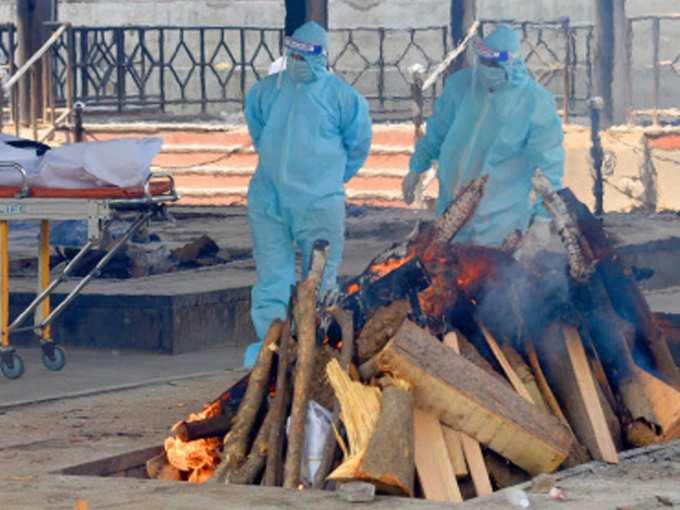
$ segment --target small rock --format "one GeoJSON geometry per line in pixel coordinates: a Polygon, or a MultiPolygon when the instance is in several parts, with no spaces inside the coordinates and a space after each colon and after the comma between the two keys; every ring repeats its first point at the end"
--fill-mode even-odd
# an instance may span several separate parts
{"type": "Polygon", "coordinates": [[[343,500],[349,502],[372,502],[375,498],[375,485],[365,482],[354,481],[356,482],[351,482],[340,484],[336,490],[339,497],[343,500]]]}
{"type": "Polygon", "coordinates": [[[541,474],[531,479],[531,486],[530,491],[533,493],[549,493],[551,489],[553,489],[556,484],[557,480],[555,476],[545,474],[541,474]]]}

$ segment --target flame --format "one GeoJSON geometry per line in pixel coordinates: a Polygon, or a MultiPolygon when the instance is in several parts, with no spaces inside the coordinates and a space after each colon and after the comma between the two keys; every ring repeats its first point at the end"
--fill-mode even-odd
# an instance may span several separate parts
{"type": "MultiPolygon", "coordinates": [[[[188,482],[206,482],[220,461],[220,457],[216,451],[222,444],[222,438],[211,438],[201,439],[185,442],[174,436],[168,436],[164,442],[164,446],[169,463],[181,471],[188,472],[188,482]]],[[[186,421],[189,422],[206,419],[218,415],[220,411],[220,402],[216,401],[211,404],[206,404],[205,408],[200,413],[191,413],[186,421]]],[[[170,430],[174,431],[183,421],[179,421],[170,430]]]]}
{"type": "Polygon", "coordinates": [[[415,256],[415,249],[413,246],[404,258],[398,259],[388,259],[382,262],[370,266],[369,271],[375,274],[373,279],[376,280],[395,270],[408,262],[415,256]]]}
{"type": "Polygon", "coordinates": [[[348,292],[347,290],[348,295],[351,295],[359,291],[359,285],[355,283],[352,283],[348,288],[348,292]]]}

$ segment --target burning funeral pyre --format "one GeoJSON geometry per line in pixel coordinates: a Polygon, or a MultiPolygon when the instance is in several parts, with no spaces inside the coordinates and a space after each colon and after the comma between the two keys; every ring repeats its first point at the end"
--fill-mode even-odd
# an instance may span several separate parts
{"type": "Polygon", "coordinates": [[[317,303],[317,286],[324,268],[327,245],[316,243],[308,279],[293,289],[286,321],[273,322],[251,373],[196,415],[177,425],[165,445],[166,453],[149,461],[149,471],[162,478],[304,488],[332,488],[343,482],[361,480],[386,493],[455,501],[519,483],[529,477],[597,459],[615,464],[622,449],[680,438],[680,372],[641,292],[609,243],[599,221],[566,189],[556,193],[538,171],[533,186],[542,199],[566,248],[564,254],[541,252],[517,261],[513,254],[521,236],[510,236],[501,249],[459,244],[453,238],[472,215],[484,193],[485,176],[464,188],[441,217],[371,261],[366,270],[348,284],[336,305],[321,310],[317,303]]]}

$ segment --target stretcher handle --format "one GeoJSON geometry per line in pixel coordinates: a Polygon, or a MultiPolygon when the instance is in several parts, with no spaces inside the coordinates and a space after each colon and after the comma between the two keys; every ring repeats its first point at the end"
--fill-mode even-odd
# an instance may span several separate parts
{"type": "Polygon", "coordinates": [[[164,195],[163,198],[171,197],[172,199],[176,199],[177,195],[175,189],[175,185],[174,178],[171,173],[163,172],[155,172],[149,174],[146,179],[144,183],[144,194],[145,198],[149,201],[154,201],[154,197],[151,193],[150,187],[151,185],[151,181],[155,178],[167,178],[170,183],[171,189],[168,195],[164,195]]]}
{"type": "Polygon", "coordinates": [[[0,161],[0,168],[7,168],[11,167],[18,171],[21,175],[22,179],[22,187],[21,191],[15,194],[15,198],[24,198],[29,196],[30,194],[28,182],[28,176],[26,171],[23,166],[16,162],[6,161],[0,161]]]}

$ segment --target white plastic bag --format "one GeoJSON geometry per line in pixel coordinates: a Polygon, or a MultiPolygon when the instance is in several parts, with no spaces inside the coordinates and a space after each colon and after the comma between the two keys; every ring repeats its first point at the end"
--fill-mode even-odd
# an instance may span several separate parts
{"type": "MultiPolygon", "coordinates": [[[[301,459],[301,480],[304,485],[311,486],[320,464],[322,454],[327,435],[330,431],[330,425],[332,414],[326,409],[315,401],[309,400],[308,404],[306,425],[305,430],[305,437],[301,459]]],[[[287,422],[287,432],[288,434],[290,418],[287,422]]]]}

